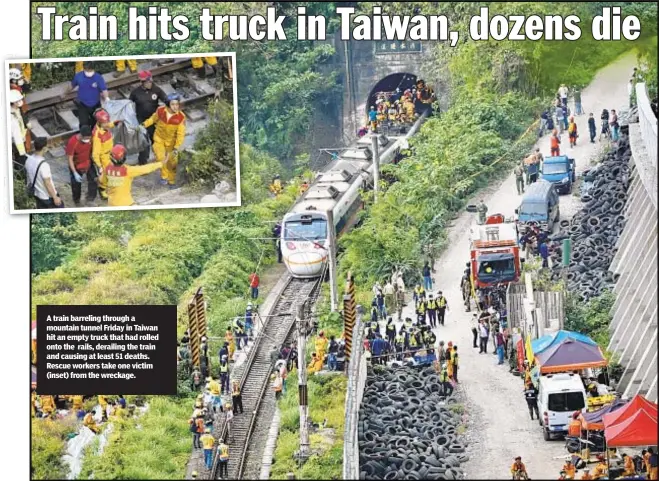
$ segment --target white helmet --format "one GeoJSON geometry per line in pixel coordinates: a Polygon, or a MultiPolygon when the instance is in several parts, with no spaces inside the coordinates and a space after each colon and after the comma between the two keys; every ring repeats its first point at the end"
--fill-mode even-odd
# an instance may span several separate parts
{"type": "Polygon", "coordinates": [[[10,91],[8,95],[8,99],[10,103],[15,103],[20,101],[24,99],[22,93],[17,90],[14,89],[10,90],[10,91]]]}
{"type": "Polygon", "coordinates": [[[18,80],[22,78],[23,77],[22,73],[19,69],[15,68],[11,68],[10,70],[9,68],[9,76],[10,80],[18,80]]]}

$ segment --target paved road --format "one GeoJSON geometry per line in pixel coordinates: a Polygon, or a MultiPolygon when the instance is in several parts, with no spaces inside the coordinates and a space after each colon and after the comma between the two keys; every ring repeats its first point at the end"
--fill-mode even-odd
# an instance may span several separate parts
{"type": "MultiPolygon", "coordinates": [[[[522,393],[522,383],[520,379],[509,374],[507,365],[498,366],[496,357],[489,352],[481,355],[472,346],[472,334],[469,326],[470,314],[464,312],[459,284],[469,253],[469,225],[475,219],[472,214],[464,213],[456,221],[450,232],[449,248],[435,264],[435,290],[443,290],[451,309],[447,314],[446,326],[435,331],[439,339],[457,344],[460,353],[459,390],[465,394],[470,421],[469,439],[481,441],[471,447],[471,461],[464,467],[470,479],[501,479],[509,477],[509,468],[515,456],[521,455],[532,479],[557,479],[562,462],[551,458],[566,454],[563,441],[545,442],[537,421],[531,421],[522,393]]],[[[601,143],[590,144],[587,123],[588,113],[593,112],[599,127],[599,116],[603,108],[618,110],[627,104],[627,83],[635,62],[631,53],[600,71],[589,87],[583,90],[582,98],[585,115],[576,118],[580,137],[577,147],[570,149],[567,134],[562,135],[563,146],[576,160],[578,173],[582,172],[602,148],[601,143]]],[[[506,180],[473,199],[484,199],[489,208],[489,213],[501,213],[510,217],[521,200],[516,191],[513,173],[506,180]]],[[[579,208],[579,197],[561,196],[561,219],[570,218],[579,208]]],[[[549,139],[546,135],[537,145],[545,156],[549,154],[549,139]]],[[[413,306],[409,306],[406,315],[413,317],[413,306]]]]}

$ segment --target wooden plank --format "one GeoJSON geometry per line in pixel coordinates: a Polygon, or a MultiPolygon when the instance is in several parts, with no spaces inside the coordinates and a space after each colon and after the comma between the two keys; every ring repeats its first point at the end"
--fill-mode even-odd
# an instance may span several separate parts
{"type": "Polygon", "coordinates": [[[66,110],[57,111],[57,115],[68,125],[71,130],[79,130],[79,121],[76,115],[70,110],[66,108],[66,110]]]}

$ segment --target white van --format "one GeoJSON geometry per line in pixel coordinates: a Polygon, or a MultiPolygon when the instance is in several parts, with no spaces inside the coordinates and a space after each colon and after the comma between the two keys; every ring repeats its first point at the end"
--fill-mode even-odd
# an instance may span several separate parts
{"type": "Polygon", "coordinates": [[[550,440],[552,435],[566,435],[573,412],[578,411],[586,412],[587,400],[585,388],[579,375],[571,373],[554,374],[544,375],[539,378],[538,399],[538,405],[540,416],[539,422],[543,429],[544,440],[550,440]]]}

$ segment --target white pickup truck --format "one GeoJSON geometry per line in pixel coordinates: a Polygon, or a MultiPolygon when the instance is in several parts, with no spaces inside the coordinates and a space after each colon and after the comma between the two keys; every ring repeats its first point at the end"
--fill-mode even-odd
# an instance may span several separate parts
{"type": "Polygon", "coordinates": [[[565,435],[568,430],[568,425],[574,412],[579,411],[585,412],[587,408],[587,400],[585,388],[579,375],[570,373],[544,375],[539,378],[538,405],[540,416],[539,422],[543,429],[544,440],[550,440],[553,435],[565,435]]]}

